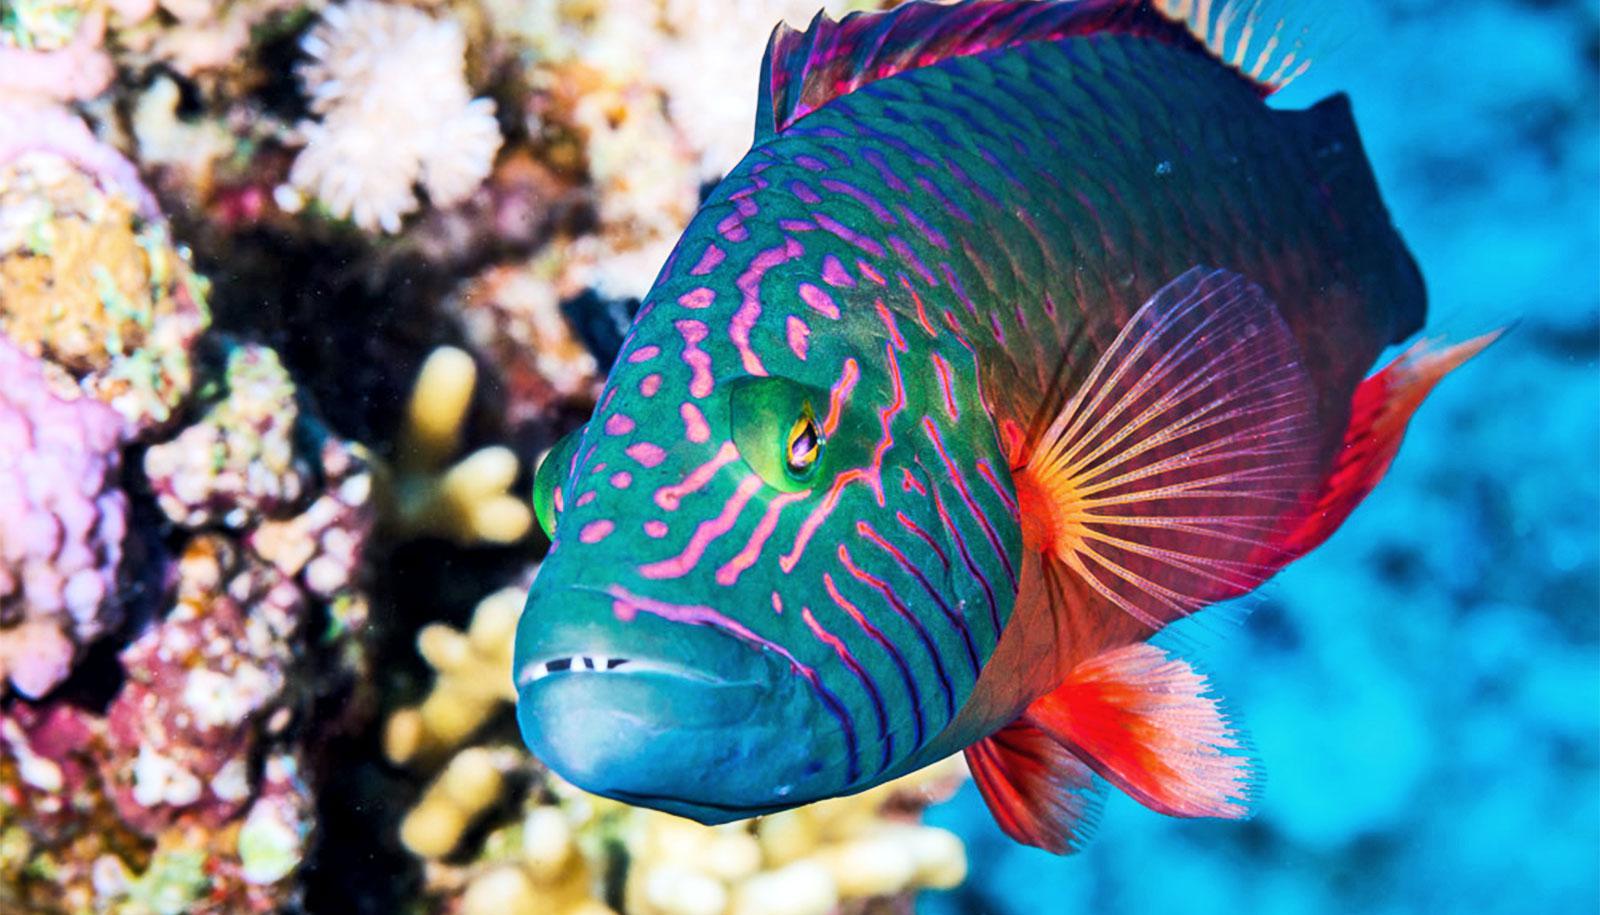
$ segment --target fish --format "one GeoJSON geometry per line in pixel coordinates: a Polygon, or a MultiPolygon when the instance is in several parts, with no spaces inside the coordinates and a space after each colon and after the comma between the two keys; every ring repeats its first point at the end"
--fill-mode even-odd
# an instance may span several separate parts
{"type": "Polygon", "coordinates": [[[779,25],[765,50],[752,148],[703,201],[642,302],[588,422],[555,445],[534,475],[534,510],[551,541],[518,625],[513,676],[525,744],[558,775],[590,792],[716,824],[863,790],[961,752],[1001,830],[1018,841],[1063,854],[1083,847],[1109,785],[1172,817],[1245,818],[1257,800],[1258,768],[1243,732],[1196,664],[1149,639],[1171,624],[1250,591],[1327,539],[1385,476],[1412,416],[1434,385],[1496,338],[1417,343],[1369,375],[1385,349],[1419,334],[1428,308],[1424,279],[1386,210],[1345,95],[1297,111],[1270,107],[1265,99],[1306,67],[1303,45],[1286,20],[1268,22],[1257,3],[1182,0],[970,0],[814,19],[804,32],[779,25]]]}

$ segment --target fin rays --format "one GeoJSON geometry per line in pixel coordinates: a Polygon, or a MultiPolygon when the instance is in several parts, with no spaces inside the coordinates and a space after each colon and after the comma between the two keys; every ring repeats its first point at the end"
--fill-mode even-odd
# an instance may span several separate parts
{"type": "Polygon", "coordinates": [[[1127,323],[1057,416],[1038,438],[1020,470],[1029,513],[1043,531],[1038,546],[1064,564],[1097,593],[1152,630],[1218,600],[1250,591],[1282,564],[1271,542],[1283,518],[1295,510],[1315,481],[1311,386],[1291,333],[1262,291],[1237,275],[1195,267],[1160,291],[1127,323]]]}

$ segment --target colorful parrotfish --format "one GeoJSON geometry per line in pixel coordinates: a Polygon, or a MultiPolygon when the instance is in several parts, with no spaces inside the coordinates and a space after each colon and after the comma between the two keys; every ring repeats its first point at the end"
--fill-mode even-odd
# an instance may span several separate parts
{"type": "Polygon", "coordinates": [[[1251,589],[1329,536],[1386,472],[1409,418],[1434,383],[1490,341],[1411,349],[1375,376],[1363,377],[1382,349],[1419,331],[1425,312],[1424,282],[1383,207],[1344,97],[1301,111],[1271,110],[1262,99],[1301,67],[1294,43],[1245,4],[1182,0],[973,0],[814,21],[804,34],[779,26],[765,55],[755,144],[697,213],[641,307],[591,420],[551,452],[536,477],[536,509],[553,542],[518,628],[514,674],[525,741],[556,772],[590,791],[715,823],[862,790],[962,750],[999,825],[1015,839],[1062,853],[1080,845],[1103,778],[1159,812],[1192,818],[1246,815],[1254,771],[1240,735],[1191,664],[1145,641],[1168,623],[1251,589]]]}

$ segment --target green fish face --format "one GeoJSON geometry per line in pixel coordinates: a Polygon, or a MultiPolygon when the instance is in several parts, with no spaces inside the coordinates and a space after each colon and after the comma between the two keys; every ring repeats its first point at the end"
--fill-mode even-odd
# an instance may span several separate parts
{"type": "Polygon", "coordinates": [[[976,387],[973,355],[954,333],[920,325],[906,287],[896,287],[836,234],[803,230],[798,219],[752,219],[767,209],[781,217],[793,196],[762,192],[792,166],[751,170],[749,159],[697,217],[642,308],[591,421],[554,450],[539,471],[535,504],[553,542],[519,627],[516,669],[520,723],[529,746],[560,774],[588,790],[716,822],[864,788],[959,747],[939,738],[967,700],[1011,610],[1020,543],[1009,473],[976,387]]]}

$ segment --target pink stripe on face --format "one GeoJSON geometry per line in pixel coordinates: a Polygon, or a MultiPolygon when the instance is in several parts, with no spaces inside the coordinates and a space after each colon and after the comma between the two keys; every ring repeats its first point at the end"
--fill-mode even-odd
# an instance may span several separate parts
{"type": "Polygon", "coordinates": [[[665,453],[663,449],[654,444],[646,442],[639,442],[626,447],[625,453],[646,468],[652,468],[659,465],[665,459],[665,453]]]}
{"type": "Polygon", "coordinates": [[[597,543],[609,536],[614,529],[614,523],[608,520],[598,520],[585,525],[581,530],[579,536],[580,542],[587,544],[597,543]]]}
{"type": "Polygon", "coordinates": [[[719,515],[702,523],[696,528],[683,552],[672,558],[641,566],[638,571],[644,577],[656,580],[681,577],[690,573],[698,564],[708,546],[732,529],[745,506],[756,492],[764,485],[761,479],[753,474],[748,474],[741,481],[719,515]]]}
{"type": "Polygon", "coordinates": [[[709,244],[697,264],[691,269],[690,274],[694,276],[702,276],[708,274],[722,262],[725,256],[723,251],[716,244],[709,244]]]}
{"type": "Polygon", "coordinates": [[[786,319],[786,339],[791,350],[799,360],[803,361],[807,359],[809,328],[800,318],[790,314],[786,319]]]}
{"type": "Polygon", "coordinates": [[[824,418],[823,433],[825,438],[832,435],[841,420],[843,407],[847,403],[859,376],[858,363],[852,358],[847,357],[840,378],[831,388],[829,410],[828,415],[824,418]]]}
{"type": "Polygon", "coordinates": [[[691,442],[702,443],[708,440],[710,434],[708,425],[701,411],[691,403],[685,402],[680,407],[680,414],[685,424],[686,430],[686,436],[691,442]]]}
{"type": "Polygon", "coordinates": [[[784,244],[759,252],[735,281],[742,296],[742,303],[729,322],[729,337],[740,354],[744,370],[752,375],[764,377],[767,373],[759,357],[750,346],[750,333],[762,312],[760,289],[762,279],[770,269],[802,256],[804,247],[794,238],[786,238],[784,244]]]}
{"type": "Polygon", "coordinates": [[[639,387],[639,393],[646,398],[653,397],[659,391],[662,382],[662,378],[660,374],[652,373],[641,380],[639,387]]]}
{"type": "Polygon", "coordinates": [[[625,414],[617,413],[608,417],[604,425],[604,430],[607,435],[619,436],[631,433],[635,427],[634,421],[625,414]]]}
{"type": "Polygon", "coordinates": [[[753,566],[776,527],[780,516],[785,507],[810,495],[812,490],[780,494],[770,500],[766,511],[746,545],[736,556],[716,572],[716,581],[723,586],[733,585],[744,571],[753,566]]]}
{"type": "Polygon", "coordinates": [[[711,373],[711,359],[709,354],[699,348],[699,343],[706,339],[708,332],[707,326],[700,321],[688,320],[678,320],[674,325],[684,339],[683,361],[690,367],[692,374],[689,390],[692,396],[701,398],[709,395],[715,387],[711,373]]]}
{"type": "Polygon", "coordinates": [[[630,363],[640,363],[648,361],[659,355],[660,349],[654,345],[647,345],[636,350],[630,354],[627,361],[630,363]]]}
{"type": "Polygon", "coordinates": [[[663,487],[656,492],[654,500],[658,506],[668,511],[674,511],[679,507],[682,497],[698,491],[705,486],[718,470],[739,457],[739,450],[731,441],[724,443],[712,459],[694,470],[679,484],[663,487]]]}

